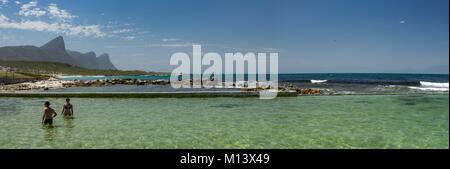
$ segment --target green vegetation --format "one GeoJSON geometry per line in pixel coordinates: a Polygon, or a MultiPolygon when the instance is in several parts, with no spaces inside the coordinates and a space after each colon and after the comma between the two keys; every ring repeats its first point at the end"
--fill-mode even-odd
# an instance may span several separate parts
{"type": "Polygon", "coordinates": [[[0,70],[0,78],[20,79],[45,79],[50,77],[46,75],[32,74],[34,73],[20,72],[8,72],[0,70]]]}
{"type": "Polygon", "coordinates": [[[15,69],[16,72],[20,72],[22,75],[34,77],[38,76],[42,76],[42,74],[55,74],[78,75],[103,75],[107,76],[124,75],[152,75],[163,74],[165,73],[160,73],[140,71],[133,71],[111,70],[106,70],[88,69],[80,67],[62,63],[50,62],[28,61],[4,61],[0,60],[0,66],[7,67],[15,69]]]}

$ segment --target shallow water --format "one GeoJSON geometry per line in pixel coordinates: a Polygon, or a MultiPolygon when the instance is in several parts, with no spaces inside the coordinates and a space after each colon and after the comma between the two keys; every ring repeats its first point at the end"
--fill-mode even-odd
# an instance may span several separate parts
{"type": "Polygon", "coordinates": [[[319,96],[280,98],[272,100],[260,100],[256,98],[200,98],[104,99],[95,99],[73,98],[72,101],[75,107],[75,119],[65,119],[59,116],[54,120],[54,128],[43,128],[40,123],[42,104],[49,99],[58,113],[64,101],[59,98],[38,99],[26,98],[0,98],[0,148],[449,148],[449,95],[407,95],[385,96],[373,95],[371,96],[319,96]]]}

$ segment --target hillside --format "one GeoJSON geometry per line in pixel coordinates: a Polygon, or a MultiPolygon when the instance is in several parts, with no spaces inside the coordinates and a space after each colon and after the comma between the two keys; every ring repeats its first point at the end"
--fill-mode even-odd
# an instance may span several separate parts
{"type": "Polygon", "coordinates": [[[19,61],[33,61],[54,62],[70,64],[89,69],[106,69],[104,70],[117,69],[111,62],[108,54],[102,54],[98,58],[94,52],[83,53],[75,51],[66,50],[64,38],[60,36],[39,47],[33,46],[12,46],[0,47],[0,60],[19,61]]]}
{"type": "Polygon", "coordinates": [[[14,72],[8,72],[1,70],[0,71],[0,78],[4,78],[19,79],[34,79],[37,77],[35,76],[30,74],[24,73],[25,74],[14,72]]]}
{"type": "Polygon", "coordinates": [[[107,76],[122,75],[152,75],[163,74],[159,73],[140,71],[131,71],[111,70],[89,69],[71,65],[63,63],[52,62],[30,61],[8,61],[0,60],[0,66],[12,68],[16,72],[26,73],[33,74],[55,74],[78,75],[103,75],[107,76]]]}

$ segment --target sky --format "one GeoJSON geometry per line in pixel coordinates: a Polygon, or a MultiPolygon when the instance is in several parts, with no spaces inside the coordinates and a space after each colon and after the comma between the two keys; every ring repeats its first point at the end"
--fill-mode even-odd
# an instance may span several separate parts
{"type": "Polygon", "coordinates": [[[99,54],[108,53],[113,63],[120,69],[171,72],[176,66],[170,66],[170,57],[173,53],[182,52],[192,53],[192,44],[200,44],[204,53],[215,52],[223,55],[228,52],[277,52],[279,56],[279,72],[284,73],[448,73],[449,51],[449,0],[220,0],[95,0],[0,0],[0,46],[31,45],[40,46],[59,35],[65,37],[67,49],[85,52],[93,51],[99,54]]]}

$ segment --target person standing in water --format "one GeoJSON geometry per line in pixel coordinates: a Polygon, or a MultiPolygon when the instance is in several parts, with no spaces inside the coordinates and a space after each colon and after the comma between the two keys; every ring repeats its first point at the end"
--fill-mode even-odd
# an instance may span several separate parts
{"type": "Polygon", "coordinates": [[[42,123],[43,125],[47,125],[51,126],[53,122],[53,118],[57,116],[57,113],[53,110],[55,109],[50,108],[50,102],[46,101],[44,104],[44,111],[42,119],[42,123]]]}
{"type": "Polygon", "coordinates": [[[66,101],[64,105],[63,106],[62,113],[60,113],[66,117],[72,117],[73,115],[73,106],[70,102],[70,99],[68,98],[66,98],[66,101]]]}

